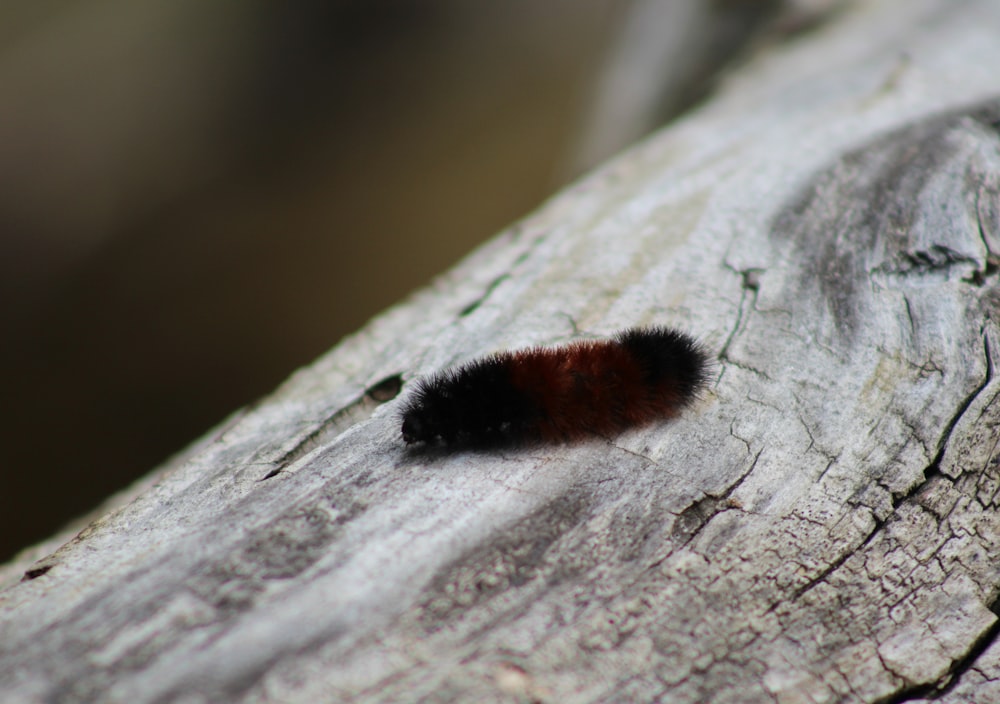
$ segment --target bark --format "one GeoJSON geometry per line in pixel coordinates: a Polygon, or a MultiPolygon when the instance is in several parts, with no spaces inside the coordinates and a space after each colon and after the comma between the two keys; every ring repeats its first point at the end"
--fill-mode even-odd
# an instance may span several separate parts
{"type": "Polygon", "coordinates": [[[746,64],[704,107],[570,189],[403,304],[385,313],[254,407],[243,411],[115,502],[115,507],[49,556],[50,542],[7,566],[0,601],[0,676],[7,701],[148,701],[805,702],[1000,701],[997,595],[1000,587],[1000,384],[997,380],[1000,228],[1000,6],[991,1],[883,0],[852,5],[829,23],[746,64]],[[678,419],[604,440],[497,452],[406,452],[396,413],[414,377],[496,349],[581,339],[648,322],[690,329],[718,355],[711,389],[678,419]]]}

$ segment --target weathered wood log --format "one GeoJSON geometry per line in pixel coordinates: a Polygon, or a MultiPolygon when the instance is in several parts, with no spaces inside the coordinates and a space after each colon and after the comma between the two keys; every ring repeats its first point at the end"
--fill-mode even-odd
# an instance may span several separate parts
{"type": "Polygon", "coordinates": [[[1000,383],[994,373],[1000,354],[1000,70],[1000,6],[993,2],[882,0],[857,4],[798,43],[773,48],[743,68],[709,104],[566,192],[292,378],[271,397],[239,414],[118,501],[119,505],[47,557],[48,544],[7,566],[0,601],[0,675],[5,701],[317,701],[790,702],[909,701],[932,695],[945,702],[1000,701],[997,595],[1000,590],[1000,383]],[[582,339],[647,322],[691,329],[718,355],[711,389],[678,419],[603,440],[493,452],[407,452],[396,413],[414,377],[495,349],[582,339]]]}

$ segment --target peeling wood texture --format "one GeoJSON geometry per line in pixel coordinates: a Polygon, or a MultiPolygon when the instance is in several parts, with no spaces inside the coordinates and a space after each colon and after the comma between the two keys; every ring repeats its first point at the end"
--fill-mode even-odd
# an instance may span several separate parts
{"type": "Polygon", "coordinates": [[[378,318],[254,407],[241,412],[133,490],[64,546],[42,545],[0,571],[0,674],[5,702],[419,701],[440,702],[999,702],[998,597],[1000,585],[1000,380],[1000,284],[1000,3],[885,0],[850,5],[827,24],[752,59],[702,108],[562,194],[409,300],[378,318]],[[395,414],[415,377],[499,348],[568,342],[647,322],[688,328],[718,354],[712,388],[679,419],[600,441],[490,453],[407,453],[395,414]]]}

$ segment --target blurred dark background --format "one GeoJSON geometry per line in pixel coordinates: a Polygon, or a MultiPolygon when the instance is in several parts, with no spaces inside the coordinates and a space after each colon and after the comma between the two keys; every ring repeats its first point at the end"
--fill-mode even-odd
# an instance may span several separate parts
{"type": "Polygon", "coordinates": [[[4,399],[0,428],[0,562],[141,476],[242,405],[258,397],[494,233],[524,215],[571,178],[698,100],[710,88],[712,76],[742,49],[779,3],[751,0],[504,0],[381,0],[270,2],[247,0],[7,0],[0,9],[0,313],[4,399]]]}

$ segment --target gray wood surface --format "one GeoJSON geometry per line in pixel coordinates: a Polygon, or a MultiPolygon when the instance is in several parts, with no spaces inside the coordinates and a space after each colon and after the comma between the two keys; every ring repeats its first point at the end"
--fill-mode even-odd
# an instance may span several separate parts
{"type": "Polygon", "coordinates": [[[216,702],[221,701],[715,702],[1000,701],[997,595],[1000,586],[998,314],[1000,310],[1000,4],[991,1],[883,0],[853,4],[829,23],[748,63],[702,108],[560,195],[408,300],[387,312],[121,497],[70,542],[59,536],[3,567],[0,597],[0,678],[4,701],[216,702]],[[690,329],[718,355],[710,390],[679,419],[591,442],[490,453],[407,453],[399,437],[398,408],[415,377],[496,349],[582,339],[649,322],[690,329]]]}

